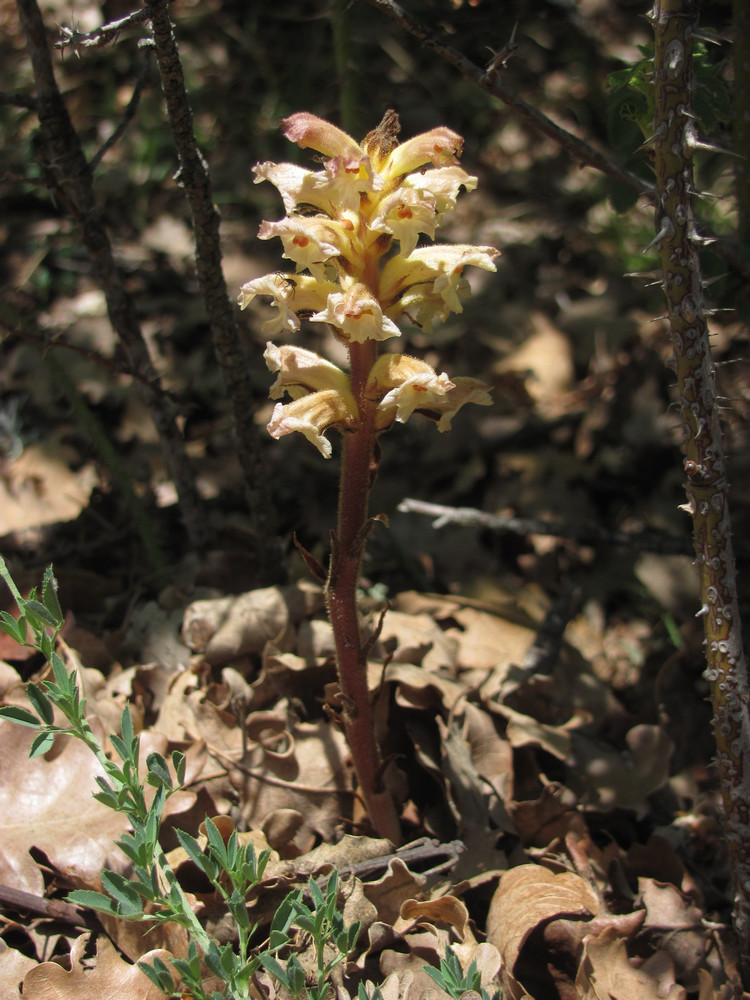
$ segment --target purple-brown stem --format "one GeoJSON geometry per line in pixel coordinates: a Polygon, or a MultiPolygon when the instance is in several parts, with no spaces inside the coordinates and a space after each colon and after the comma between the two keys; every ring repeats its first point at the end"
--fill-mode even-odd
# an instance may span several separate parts
{"type": "Polygon", "coordinates": [[[332,539],[330,570],[326,591],[328,610],[335,640],[338,676],[343,705],[342,718],[361,794],[371,823],[379,835],[386,837],[396,844],[401,842],[400,824],[393,799],[382,785],[382,761],[375,734],[367,678],[366,649],[362,640],[357,602],[357,587],[365,544],[370,525],[368,501],[377,466],[376,454],[375,403],[366,397],[367,376],[377,356],[377,342],[369,340],[364,343],[350,345],[351,382],[360,417],[357,430],[344,436],[339,497],[338,524],[332,539]]]}

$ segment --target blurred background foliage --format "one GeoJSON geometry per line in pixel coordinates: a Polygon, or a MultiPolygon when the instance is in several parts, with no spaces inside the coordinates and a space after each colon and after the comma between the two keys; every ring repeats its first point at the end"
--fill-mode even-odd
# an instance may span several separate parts
{"type": "MultiPolygon", "coordinates": [[[[653,210],[591,169],[582,167],[363,0],[287,0],[280,4],[223,0],[180,0],[172,10],[200,145],[210,165],[215,200],[221,209],[227,282],[233,297],[241,281],[282,267],[279,247],[255,239],[260,219],[281,216],[279,196],[270,184],[254,185],[251,167],[262,160],[312,161],[280,134],[279,119],[303,108],[343,125],[359,139],[392,107],[400,115],[403,138],[444,123],[465,137],[463,164],[480,179],[477,192],[463,196],[443,238],[499,246],[498,275],[473,277],[474,296],[463,312],[428,337],[414,326],[404,330],[404,345],[451,373],[476,375],[496,384],[494,410],[462,416],[454,433],[442,437],[415,421],[389,434],[373,507],[390,513],[393,531],[373,536],[373,578],[392,586],[465,587],[479,575],[524,574],[547,563],[553,581],[575,560],[563,545],[542,557],[529,541],[443,531],[437,554],[430,526],[393,512],[404,495],[489,509],[596,519],[615,526],[654,526],[682,534],[679,435],[670,414],[671,377],[662,364],[667,346],[659,287],[625,275],[657,266],[642,250],[653,237],[653,210]]],[[[155,69],[151,64],[135,118],[95,170],[96,191],[161,375],[180,403],[197,476],[220,534],[230,516],[240,523],[243,502],[231,449],[228,412],[192,265],[188,207],[174,176],[177,165],[155,69]]],[[[502,78],[534,107],[646,177],[651,167],[623,76],[640,62],[651,37],[644,4],[611,0],[544,0],[532,7],[519,1],[406,0],[403,7],[468,58],[484,67],[516,30],[518,47],[502,78]]],[[[76,232],[41,184],[34,157],[35,112],[0,104],[4,174],[0,179],[2,317],[16,328],[27,323],[114,360],[118,358],[76,232]]],[[[135,25],[107,47],[60,51],[55,57],[58,79],[89,157],[111,136],[129,100],[146,51],[138,46],[146,31],[135,25]]],[[[167,514],[172,499],[146,419],[126,378],[68,351],[55,355],[115,441],[145,501],[156,502],[174,558],[179,558],[180,533],[167,514]]],[[[294,529],[323,557],[335,502],[336,469],[295,440],[264,441],[286,537],[294,529]]],[[[0,400],[23,445],[63,425],[83,463],[91,450],[37,348],[6,337],[0,400]]],[[[735,226],[731,158],[707,151],[700,154],[700,179],[712,192],[699,209],[718,232],[730,234],[735,226]]],[[[0,49],[5,89],[33,93],[33,80],[13,2],[0,0],[0,49]]],[[[52,39],[56,23],[89,30],[131,12],[131,4],[48,0],[42,6],[52,39]]],[[[701,57],[720,88],[731,86],[728,3],[705,3],[701,20],[720,40],[701,57]]],[[[269,377],[262,360],[264,305],[258,302],[241,319],[262,425],[267,418],[269,377]]],[[[103,470],[97,501],[76,530],[89,537],[98,516],[121,539],[128,532],[103,470]]],[[[744,443],[745,369],[731,369],[730,444],[744,443]]],[[[730,306],[740,284],[722,260],[706,255],[712,298],[730,306]]],[[[740,365],[748,333],[723,317],[717,346],[740,365]]],[[[727,114],[713,101],[712,142],[729,147],[727,114]]],[[[53,547],[50,539],[12,537],[10,545],[53,547]]],[[[314,347],[328,335],[309,326],[301,335],[314,347]]],[[[124,541],[122,557],[134,573],[138,558],[124,541]]],[[[743,498],[746,461],[740,460],[736,491],[743,498]]]]}

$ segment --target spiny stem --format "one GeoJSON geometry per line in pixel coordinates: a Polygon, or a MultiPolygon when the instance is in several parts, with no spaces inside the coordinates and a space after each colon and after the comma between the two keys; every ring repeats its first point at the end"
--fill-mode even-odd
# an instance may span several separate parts
{"type": "Polygon", "coordinates": [[[742,639],[728,500],[728,490],[697,244],[694,226],[692,152],[696,137],[691,105],[692,81],[691,30],[697,18],[697,0],[657,0],[652,16],[655,33],[655,134],[654,161],[659,196],[656,223],[659,239],[674,354],[672,365],[677,375],[683,429],[688,512],[692,515],[696,561],[699,568],[707,668],[704,676],[710,681],[717,766],[725,813],[724,824],[734,891],[734,923],[739,942],[739,964],[745,990],[750,987],[750,728],[748,671],[742,639]]]}

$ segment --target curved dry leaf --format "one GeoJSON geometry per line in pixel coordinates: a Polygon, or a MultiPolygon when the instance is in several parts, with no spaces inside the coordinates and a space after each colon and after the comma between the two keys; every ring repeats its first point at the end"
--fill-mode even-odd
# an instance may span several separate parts
{"type": "Polygon", "coordinates": [[[468,607],[464,607],[452,614],[459,627],[448,628],[445,635],[455,641],[458,647],[458,667],[489,670],[515,663],[522,663],[529,648],[536,637],[535,630],[495,614],[468,607]]]}
{"type": "Polygon", "coordinates": [[[465,904],[452,895],[446,895],[430,900],[409,899],[402,904],[398,920],[395,928],[402,934],[407,932],[409,928],[423,924],[453,927],[462,941],[465,936],[469,917],[465,904]]]}
{"type": "Polygon", "coordinates": [[[242,824],[251,829],[260,828],[266,817],[277,809],[295,809],[305,818],[293,841],[298,852],[308,851],[318,840],[332,841],[342,817],[351,813],[352,797],[351,773],[347,764],[349,753],[344,735],[325,720],[319,720],[314,723],[287,723],[287,736],[295,751],[288,755],[272,752],[259,745],[250,746],[240,766],[230,770],[242,804],[242,824]]]}
{"type": "Polygon", "coordinates": [[[95,777],[104,774],[91,751],[73,737],[59,737],[49,757],[29,759],[29,748],[35,732],[0,719],[0,744],[3,749],[3,761],[0,776],[0,883],[39,895],[43,894],[43,879],[39,868],[28,853],[32,845],[45,852],[51,863],[82,886],[94,881],[105,866],[119,868],[125,859],[112,845],[128,827],[127,820],[91,797],[97,789],[95,777]]]}
{"type": "Polygon", "coordinates": [[[580,995],[588,1000],[610,1000],[615,997],[619,1000],[684,1000],[687,992],[675,983],[671,963],[660,957],[649,966],[645,963],[639,968],[634,967],[628,958],[625,941],[612,926],[596,936],[592,936],[584,940],[584,952],[576,979],[576,986],[580,995]]]}
{"type": "Polygon", "coordinates": [[[655,932],[665,951],[669,953],[676,966],[679,978],[684,981],[686,976],[691,976],[703,961],[708,944],[702,925],[703,912],[673,885],[641,877],[638,881],[639,894],[646,909],[644,928],[655,932]]]}
{"type": "Polygon", "coordinates": [[[9,464],[0,478],[0,535],[49,524],[74,520],[88,503],[90,495],[99,478],[94,463],[83,464],[75,472],[70,466],[81,464],[75,450],[59,441],[49,440],[43,443],[27,445],[19,458],[9,464]]]}
{"type": "Polygon", "coordinates": [[[182,634],[185,644],[196,653],[202,653],[209,664],[216,666],[224,665],[245,654],[261,652],[266,642],[275,639],[288,625],[323,609],[323,598],[319,587],[307,583],[283,587],[262,588],[234,597],[197,601],[187,607],[184,616],[182,634]]]}
{"type": "Polygon", "coordinates": [[[555,726],[542,723],[531,717],[515,710],[506,705],[499,704],[495,707],[497,712],[507,719],[506,737],[514,748],[529,745],[537,745],[560,760],[567,760],[571,752],[571,733],[568,726],[555,726]]]}
{"type": "Polygon", "coordinates": [[[448,638],[430,614],[405,613],[389,609],[384,618],[378,640],[379,646],[392,650],[391,663],[412,663],[429,672],[443,668],[454,669],[456,664],[456,641],[448,638]]]}
{"type": "Polygon", "coordinates": [[[379,921],[391,927],[398,918],[403,903],[420,891],[426,882],[426,877],[417,873],[413,873],[400,858],[394,858],[388,864],[387,871],[378,881],[365,883],[365,894],[376,908],[379,921]]]}
{"type": "Polygon", "coordinates": [[[542,923],[561,916],[589,918],[599,913],[599,898],[589,884],[576,874],[568,872],[554,873],[538,865],[528,864],[511,869],[504,874],[492,899],[487,920],[487,940],[498,948],[506,968],[511,974],[524,943],[533,930],[542,923]]]}
{"type": "Polygon", "coordinates": [[[439,707],[443,707],[451,711],[459,700],[466,697],[466,690],[463,685],[447,677],[427,671],[421,667],[408,663],[390,663],[386,669],[385,678],[386,683],[394,683],[396,687],[396,702],[404,707],[421,709],[439,707]]]}
{"type": "Polygon", "coordinates": [[[20,996],[19,988],[25,975],[39,964],[33,959],[14,948],[7,947],[0,951],[0,997],[7,998],[16,998],[20,996]]]}
{"type": "MultiPolygon", "coordinates": [[[[90,935],[84,934],[75,940],[70,952],[71,967],[70,972],[55,962],[46,962],[37,966],[26,975],[23,982],[23,1000],[163,1000],[163,994],[137,966],[126,963],[117,953],[113,945],[104,937],[98,939],[95,963],[91,967],[88,961],[84,965],[84,953],[90,935]]],[[[155,950],[144,954],[143,959],[147,961],[157,956],[166,962],[170,956],[167,951],[155,950]]]]}
{"type": "Polygon", "coordinates": [[[619,808],[640,811],[645,807],[647,797],[663,785],[669,776],[672,743],[664,729],[658,725],[640,724],[630,729],[626,735],[627,750],[621,751],[610,748],[579,733],[572,734],[572,758],[575,768],[586,775],[588,789],[583,798],[586,803],[605,809],[619,808]]]}

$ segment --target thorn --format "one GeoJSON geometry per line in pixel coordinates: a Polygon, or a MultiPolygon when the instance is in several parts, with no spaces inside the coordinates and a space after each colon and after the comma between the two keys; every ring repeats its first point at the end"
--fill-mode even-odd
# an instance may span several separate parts
{"type": "Polygon", "coordinates": [[[658,128],[652,135],[645,139],[643,143],[639,146],[637,151],[643,150],[655,145],[657,140],[663,140],[667,132],[667,126],[666,122],[661,122],[658,128]]]}
{"type": "Polygon", "coordinates": [[[495,52],[490,47],[490,52],[492,52],[492,57],[485,70],[485,78],[490,79],[494,76],[499,69],[504,69],[508,61],[518,48],[516,38],[518,23],[516,20],[511,35],[507,43],[500,49],[495,52]]]}
{"type": "Polygon", "coordinates": [[[692,130],[686,129],[684,137],[684,144],[687,148],[694,150],[698,149],[731,156],[745,160],[747,158],[727,148],[699,140],[692,130]]]}
{"type": "Polygon", "coordinates": [[[664,239],[674,235],[674,226],[670,218],[665,215],[661,224],[661,228],[654,238],[644,249],[641,253],[645,254],[652,248],[664,239]]]}
{"type": "Polygon", "coordinates": [[[710,317],[722,313],[730,313],[734,312],[734,309],[730,307],[716,307],[714,308],[706,308],[699,310],[698,315],[702,318],[710,317]]]}
{"type": "Polygon", "coordinates": [[[695,244],[701,246],[708,246],[717,242],[717,237],[706,237],[699,235],[695,229],[692,229],[688,234],[688,239],[695,244]]]}
{"type": "Polygon", "coordinates": [[[719,45],[723,42],[731,43],[732,40],[726,35],[707,29],[690,28],[686,29],[692,38],[711,44],[719,45]]]}

